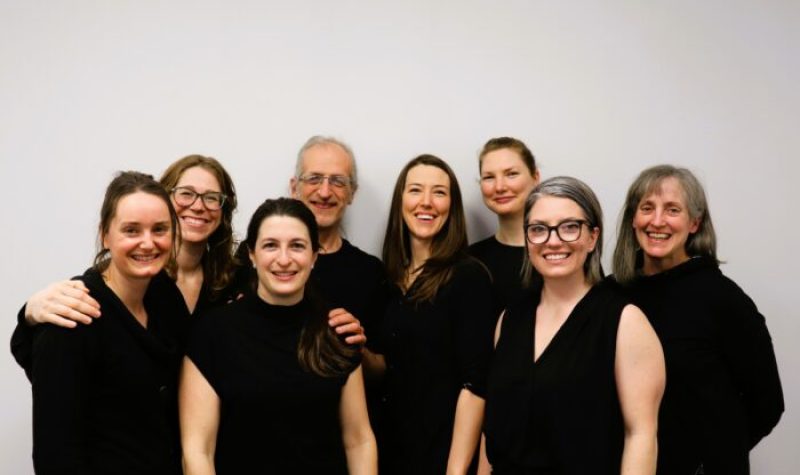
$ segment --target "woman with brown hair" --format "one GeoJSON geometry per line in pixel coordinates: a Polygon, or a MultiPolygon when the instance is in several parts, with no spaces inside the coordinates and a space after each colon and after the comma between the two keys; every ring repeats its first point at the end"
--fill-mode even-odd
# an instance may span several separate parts
{"type": "Polygon", "coordinates": [[[306,286],[320,247],[316,221],[310,210],[299,200],[281,198],[265,201],[255,212],[248,227],[246,242],[258,279],[257,291],[202,316],[193,329],[181,375],[180,408],[185,473],[189,475],[204,474],[278,473],[377,474],[377,455],[374,437],[369,426],[358,350],[343,344],[326,323],[327,307],[306,286]]]}
{"type": "Polygon", "coordinates": [[[50,324],[41,325],[35,329],[31,374],[33,402],[33,458],[35,471],[40,474],[95,473],[175,475],[180,473],[176,402],[177,375],[188,314],[181,300],[162,295],[157,281],[170,281],[162,269],[174,264],[178,235],[177,217],[166,191],[150,176],[135,172],[123,172],[108,185],[101,213],[98,242],[102,247],[93,267],[78,278],[104,308],[104,317],[93,324],[70,330],[50,324]]]}
{"type": "Polygon", "coordinates": [[[376,349],[385,358],[387,385],[386,407],[387,421],[387,439],[381,445],[381,466],[384,473],[415,474],[466,473],[477,447],[483,413],[486,370],[491,352],[491,337],[495,317],[492,306],[490,277],[484,266],[466,254],[467,238],[460,190],[454,173],[444,161],[432,155],[422,155],[410,161],[400,172],[394,190],[383,248],[383,259],[394,290],[379,332],[376,349]]]}
{"type": "Polygon", "coordinates": [[[490,236],[469,246],[469,253],[484,263],[492,274],[496,312],[498,316],[510,301],[519,296],[522,285],[522,277],[521,272],[524,261],[525,240],[523,226],[523,216],[525,200],[529,193],[539,182],[540,175],[532,152],[522,141],[511,137],[496,137],[487,141],[479,154],[480,189],[485,206],[497,215],[498,225],[496,232],[490,236]]]}

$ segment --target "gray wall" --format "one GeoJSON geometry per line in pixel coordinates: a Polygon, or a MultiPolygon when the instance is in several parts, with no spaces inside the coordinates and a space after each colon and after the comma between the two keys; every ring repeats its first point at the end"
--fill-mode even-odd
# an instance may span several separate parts
{"type": "MultiPolygon", "coordinates": [[[[726,271],[759,305],[773,334],[789,410],[776,430],[752,454],[754,474],[796,474],[800,421],[794,408],[800,394],[800,330],[795,310],[798,289],[796,239],[800,227],[796,214],[800,111],[800,4],[795,1],[542,1],[410,0],[403,2],[325,1],[42,1],[0,0],[0,202],[11,216],[0,235],[3,252],[0,335],[10,335],[17,309],[27,296],[49,282],[82,272],[93,256],[97,215],[104,188],[116,170],[137,169],[158,175],[170,162],[191,152],[216,156],[229,168],[242,198],[235,225],[241,233],[249,215],[263,198],[285,194],[296,150],[311,133],[335,134],[350,142],[357,153],[363,185],[348,216],[347,234],[358,246],[378,253],[392,184],[401,166],[416,153],[431,152],[451,162],[465,190],[472,240],[490,233],[494,223],[478,195],[476,152],[488,137],[505,134],[521,137],[534,149],[545,177],[563,173],[578,176],[594,187],[605,206],[608,226],[613,228],[626,186],[643,167],[665,161],[693,168],[707,186],[726,271]]],[[[24,376],[8,354],[1,356],[0,473],[31,474],[30,389],[24,376]]],[[[614,249],[612,228],[605,252],[614,249]]]]}

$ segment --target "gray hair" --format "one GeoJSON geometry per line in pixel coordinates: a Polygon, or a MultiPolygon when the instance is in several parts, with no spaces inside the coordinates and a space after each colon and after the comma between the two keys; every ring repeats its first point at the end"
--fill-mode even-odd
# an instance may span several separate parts
{"type": "Polygon", "coordinates": [[[716,252],[716,238],[705,192],[701,183],[690,170],[669,165],[658,165],[643,170],[629,188],[620,217],[617,241],[613,257],[613,270],[615,279],[622,284],[628,284],[635,280],[640,257],[640,249],[633,227],[633,221],[638,207],[641,200],[657,191],[666,179],[675,178],[680,185],[690,219],[699,219],[698,232],[689,235],[685,245],[687,254],[691,257],[696,256],[707,256],[719,263],[716,252]]]}
{"type": "Polygon", "coordinates": [[[319,135],[314,135],[307,140],[298,152],[296,161],[295,178],[301,178],[303,171],[303,156],[306,151],[313,147],[320,145],[336,145],[343,149],[350,159],[351,165],[351,173],[349,177],[351,182],[352,192],[355,192],[358,186],[356,161],[352,149],[344,142],[334,137],[319,135]]]}
{"type": "MultiPolygon", "coordinates": [[[[602,268],[601,258],[603,243],[603,219],[601,206],[595,194],[587,184],[573,177],[559,176],[545,180],[534,189],[526,199],[524,210],[524,225],[528,223],[531,211],[535,203],[542,197],[549,196],[569,199],[577,204],[583,212],[589,228],[595,228],[599,230],[596,244],[594,250],[590,252],[584,264],[584,271],[586,282],[591,285],[598,283],[604,278],[604,272],[602,268]]],[[[531,263],[527,244],[525,250],[525,260],[523,264],[523,280],[526,287],[531,284],[533,273],[533,267],[531,263]]]]}

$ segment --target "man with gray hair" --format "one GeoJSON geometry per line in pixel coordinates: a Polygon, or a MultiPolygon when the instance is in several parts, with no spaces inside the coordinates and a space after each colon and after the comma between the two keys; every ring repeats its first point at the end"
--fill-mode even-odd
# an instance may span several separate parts
{"type": "MultiPolygon", "coordinates": [[[[298,153],[294,176],[290,179],[290,188],[292,196],[304,202],[314,214],[318,225],[321,249],[311,275],[313,285],[332,306],[344,308],[360,320],[368,333],[382,315],[388,294],[384,269],[380,260],[354,246],[342,236],[342,221],[347,207],[351,204],[358,185],[355,157],[349,146],[336,138],[317,135],[307,140],[298,153]]],[[[336,331],[343,334],[356,330],[357,323],[337,327],[336,331]]]]}

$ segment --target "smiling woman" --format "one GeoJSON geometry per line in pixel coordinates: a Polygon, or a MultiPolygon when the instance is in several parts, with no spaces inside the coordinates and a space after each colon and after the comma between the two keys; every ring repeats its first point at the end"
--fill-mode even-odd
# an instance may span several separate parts
{"type": "Polygon", "coordinates": [[[108,187],[101,211],[99,242],[103,244],[94,264],[80,279],[104,308],[104,317],[93,324],[70,330],[48,324],[37,326],[34,336],[32,374],[34,437],[34,464],[37,474],[63,473],[180,474],[175,404],[175,389],[183,327],[189,316],[180,300],[159,294],[153,279],[169,280],[161,269],[173,263],[177,240],[177,218],[165,190],[148,175],[126,171],[115,178],[108,187]]]}
{"type": "Polygon", "coordinates": [[[467,241],[460,189],[454,173],[444,161],[432,155],[422,155],[410,161],[400,173],[395,186],[385,238],[383,256],[393,288],[392,296],[376,339],[375,349],[385,357],[387,388],[386,404],[387,416],[386,438],[381,445],[381,473],[397,474],[466,473],[475,453],[481,425],[486,372],[491,349],[491,334],[494,321],[489,274],[480,263],[466,254],[467,241]]]}
{"type": "Polygon", "coordinates": [[[318,228],[313,213],[299,200],[282,198],[264,202],[255,212],[248,227],[246,243],[258,277],[257,290],[228,305],[211,311],[198,321],[189,343],[181,377],[180,408],[185,474],[296,473],[377,473],[377,454],[375,440],[369,425],[358,350],[343,344],[327,324],[328,308],[305,287],[319,250],[318,228]]]}

